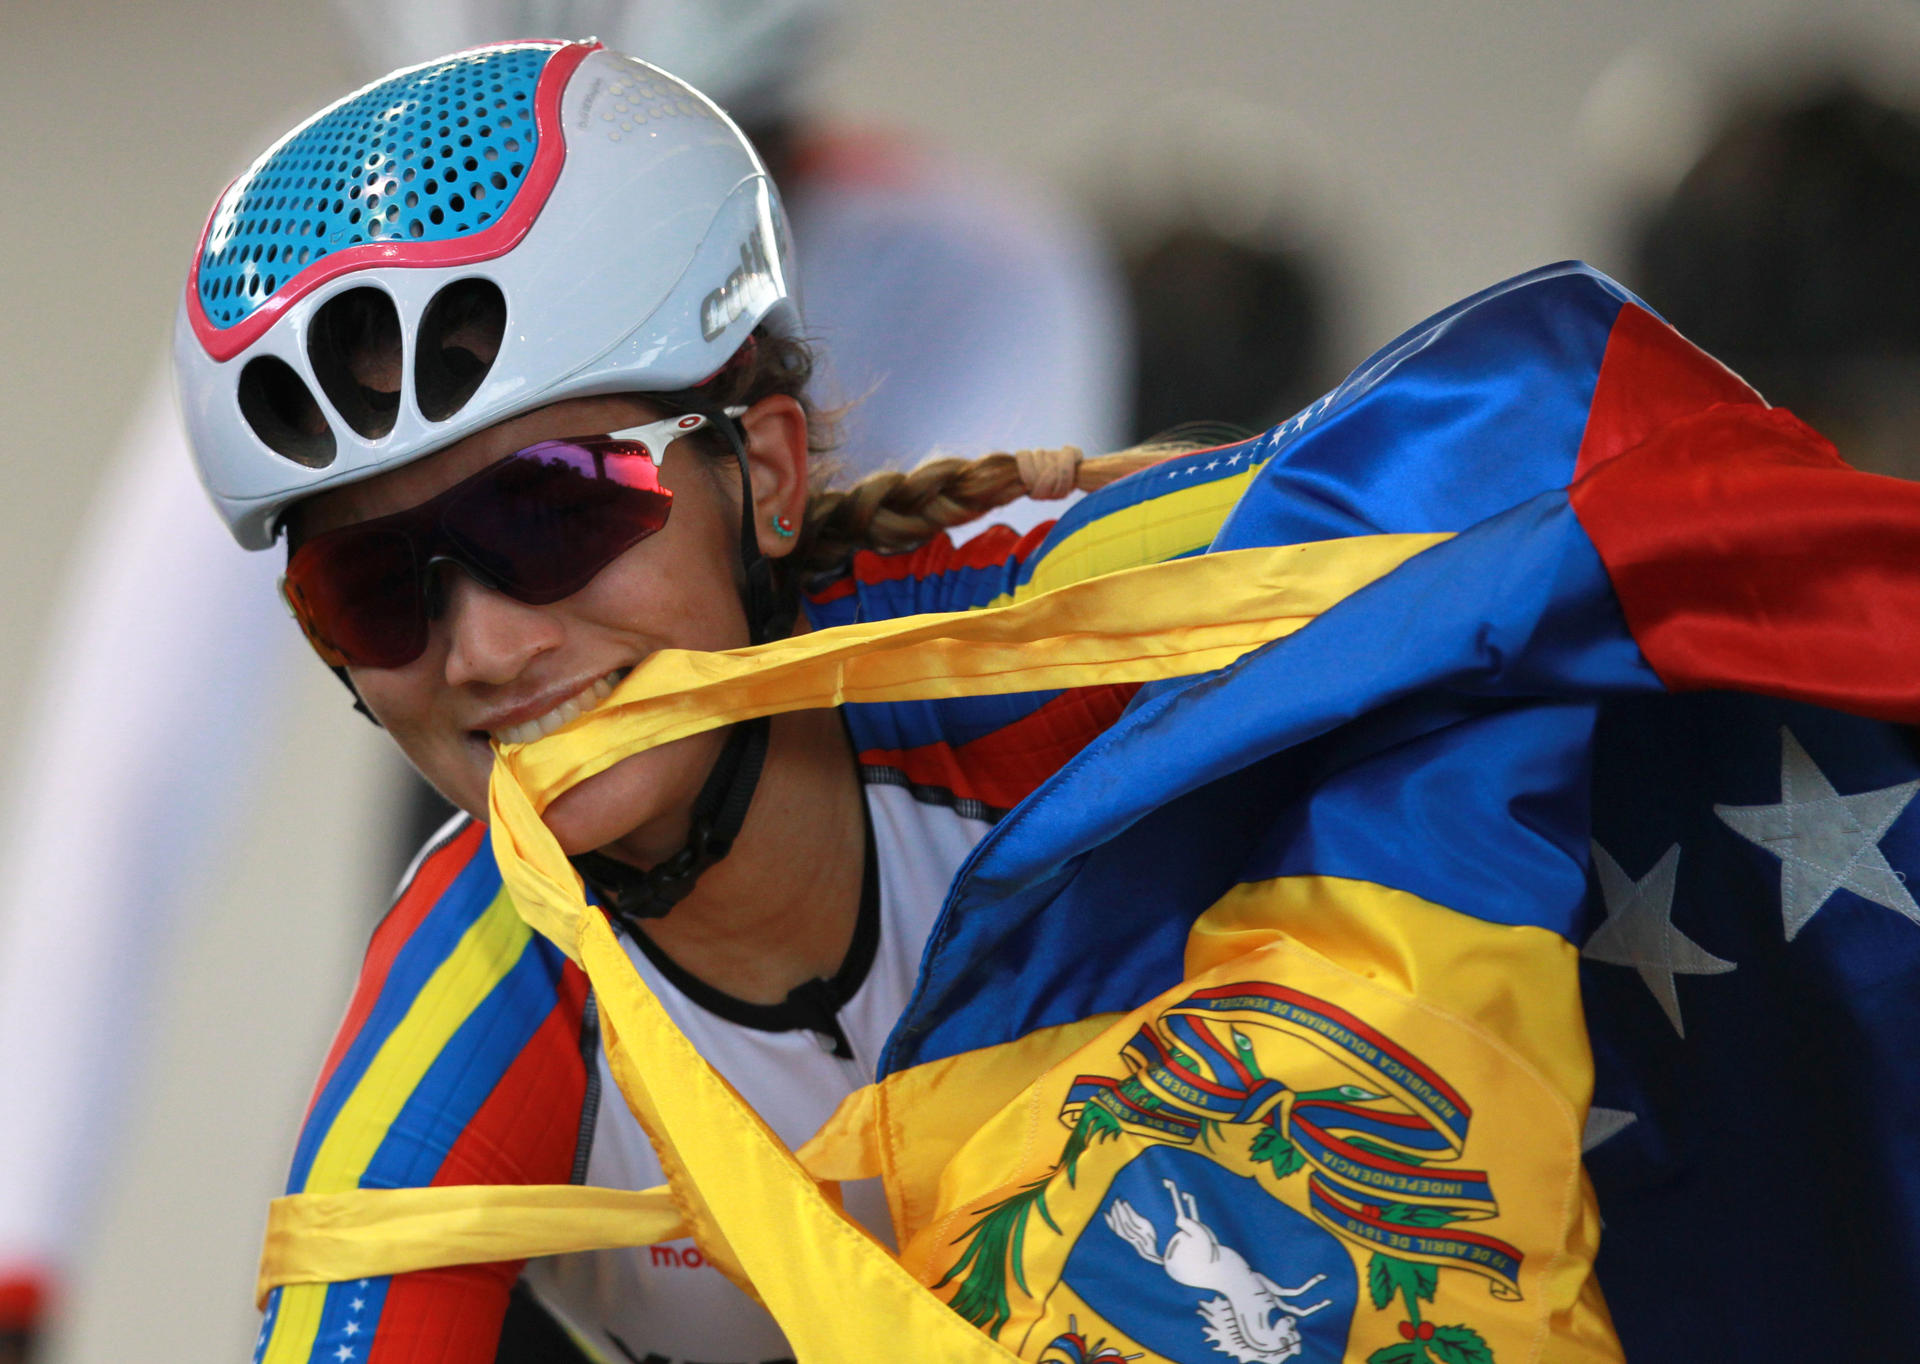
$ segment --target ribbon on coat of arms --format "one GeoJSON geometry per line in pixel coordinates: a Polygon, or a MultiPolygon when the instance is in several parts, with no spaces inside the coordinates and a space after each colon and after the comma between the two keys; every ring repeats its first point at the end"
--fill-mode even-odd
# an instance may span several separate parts
{"type": "MultiPolygon", "coordinates": [[[[1422,1323],[1418,1303],[1432,1299],[1439,1269],[1462,1269],[1486,1278],[1493,1297],[1517,1302],[1523,1254],[1508,1242],[1460,1227],[1498,1215],[1488,1174],[1459,1166],[1473,1116],[1467,1100],[1422,1059],[1338,1005],[1275,982],[1244,980],[1193,991],[1141,1025],[1119,1051],[1126,1075],[1077,1075],[1059,1112],[1069,1135],[1059,1161],[1048,1175],[982,1211],[961,1239],[965,1247],[936,1287],[954,1286],[953,1309],[994,1335],[1009,1321],[1008,1278],[1028,1293],[1025,1259],[1030,1215],[1064,1235],[1046,1201],[1058,1179],[1073,1187],[1087,1152],[1128,1135],[1162,1151],[1239,1152],[1229,1163],[1255,1176],[1262,1192],[1279,1201],[1281,1185],[1304,1173],[1303,1195],[1286,1200],[1336,1240],[1368,1253],[1367,1290],[1379,1310],[1401,1301],[1405,1342],[1374,1354],[1385,1364],[1434,1358],[1491,1361],[1492,1353],[1472,1328],[1422,1323]],[[1297,1089],[1257,1044],[1263,1030],[1308,1046],[1347,1077],[1340,1083],[1297,1089]]],[[[1176,1230],[1161,1244],[1151,1216],[1164,1216],[1164,1197],[1146,1213],[1114,1195],[1100,1221],[1142,1258],[1176,1276],[1176,1237],[1205,1238],[1211,1263],[1239,1262],[1262,1306],[1255,1314],[1229,1312],[1226,1298],[1200,1305],[1214,1349],[1243,1360],[1286,1359],[1300,1351],[1300,1324],[1326,1302],[1309,1304],[1322,1273],[1291,1289],[1251,1269],[1239,1251],[1218,1242],[1191,1195],[1173,1178],[1154,1178],[1172,1194],[1176,1230]],[[1262,1328],[1275,1337],[1264,1348],[1253,1338],[1262,1328]]],[[[1094,1348],[1077,1327],[1048,1347],[1047,1358],[1072,1359],[1094,1348]]],[[[1140,1357],[1109,1349],[1113,1359],[1140,1357]]]]}

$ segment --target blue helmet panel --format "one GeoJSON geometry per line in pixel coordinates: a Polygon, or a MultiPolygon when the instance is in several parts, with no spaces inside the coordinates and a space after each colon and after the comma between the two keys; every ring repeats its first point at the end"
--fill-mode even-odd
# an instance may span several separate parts
{"type": "Polygon", "coordinates": [[[472,235],[490,225],[520,190],[537,147],[534,92],[554,44],[487,47],[404,71],[362,90],[297,128],[228,189],[207,234],[198,275],[198,296],[209,321],[223,330],[245,319],[287,281],[330,253],[368,243],[431,243],[472,235]]]}

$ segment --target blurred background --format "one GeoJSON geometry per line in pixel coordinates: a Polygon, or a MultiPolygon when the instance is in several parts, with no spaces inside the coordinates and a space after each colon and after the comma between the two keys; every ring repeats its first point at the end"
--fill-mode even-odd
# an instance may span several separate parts
{"type": "MultiPolygon", "coordinates": [[[[845,0],[802,92],[817,120],[892,134],[995,170],[1095,235],[1135,323],[1104,363],[1141,366],[1116,427],[1136,436],[1204,417],[1263,427],[1313,396],[1377,346],[1449,301],[1531,266],[1577,256],[1613,272],[1763,388],[1836,436],[1858,463],[1910,474],[1920,420],[1920,216],[1914,208],[1920,171],[1920,5],[1910,0],[1540,0],[1391,6],[1371,0],[972,0],[967,5],[845,0]]],[[[278,1192],[302,1103],[396,869],[405,801],[383,742],[312,659],[224,676],[221,650],[209,647],[204,682],[237,719],[167,739],[164,772],[203,813],[147,832],[173,849],[165,910],[117,925],[137,981],[83,1007],[115,1029],[119,1061],[72,1149],[83,1187],[59,1195],[66,1250],[44,1359],[58,1364],[243,1358],[256,1328],[249,1295],[265,1201],[278,1192]]],[[[9,164],[1,203],[5,492],[0,498],[0,700],[13,785],[32,746],[50,637],[83,535],[105,533],[88,510],[127,432],[153,403],[189,252],[212,199],[253,153],[296,120],[373,75],[334,7],[220,0],[8,0],[0,9],[0,88],[9,164]]],[[[124,666],[72,700],[85,724],[110,733],[118,698],[139,691],[166,641],[143,637],[137,620],[99,623],[124,666]]],[[[71,810],[80,822],[124,779],[93,760],[11,796],[11,810],[71,810]]],[[[61,935],[67,893],[44,880],[1,912],[61,935]]],[[[267,595],[276,565],[233,551],[233,574],[267,595]]],[[[164,525],[142,572],[168,576],[164,525]]],[[[257,628],[294,635],[293,624],[269,608],[257,628]]],[[[116,876],[139,903],[140,868],[116,876]]],[[[57,1000],[65,980],[32,987],[57,1000]]]]}

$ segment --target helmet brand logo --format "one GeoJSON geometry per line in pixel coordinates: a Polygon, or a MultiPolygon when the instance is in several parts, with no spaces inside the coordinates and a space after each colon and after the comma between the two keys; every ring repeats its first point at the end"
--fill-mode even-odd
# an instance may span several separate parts
{"type": "Polygon", "coordinates": [[[779,300],[780,293],[775,284],[773,263],[768,255],[761,231],[756,229],[740,247],[740,265],[730,273],[722,285],[705,296],[701,305],[700,316],[703,338],[711,342],[742,315],[752,309],[763,311],[779,300]]]}

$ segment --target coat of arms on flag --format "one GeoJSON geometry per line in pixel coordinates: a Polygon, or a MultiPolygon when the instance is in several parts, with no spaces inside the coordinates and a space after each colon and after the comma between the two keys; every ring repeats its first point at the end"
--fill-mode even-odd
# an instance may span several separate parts
{"type": "Polygon", "coordinates": [[[1524,1123],[1521,1112],[1549,1097],[1525,1064],[1465,1018],[1422,1009],[1290,943],[1263,949],[1266,969],[1187,983],[1056,1068],[1064,1092],[1048,1125],[1030,1124],[1031,1111],[1005,1115],[1047,1159],[1040,1171],[948,1222],[949,1263],[934,1284],[956,1310],[1024,1356],[1061,1364],[1218,1358],[1240,1364],[1347,1358],[1378,1364],[1490,1364],[1508,1343],[1517,1354],[1540,1323],[1523,1283],[1546,1268],[1562,1229],[1503,1214],[1497,1186],[1578,1188],[1577,1138],[1569,1110],[1565,1130],[1533,1148],[1497,1135],[1524,1123]],[[1113,1064],[1086,1068],[1103,1047],[1113,1064]]]}

